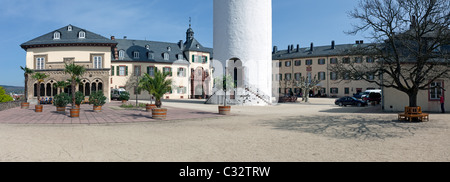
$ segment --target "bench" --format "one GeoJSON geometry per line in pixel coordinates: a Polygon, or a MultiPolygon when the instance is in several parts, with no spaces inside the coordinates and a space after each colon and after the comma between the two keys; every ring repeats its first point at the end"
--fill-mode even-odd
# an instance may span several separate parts
{"type": "Polygon", "coordinates": [[[422,122],[426,121],[424,120],[429,121],[429,114],[425,113],[422,113],[422,111],[421,107],[405,107],[405,112],[403,113],[399,113],[398,116],[398,120],[403,121],[408,121],[412,122],[413,118],[417,118],[417,119],[422,122]]]}

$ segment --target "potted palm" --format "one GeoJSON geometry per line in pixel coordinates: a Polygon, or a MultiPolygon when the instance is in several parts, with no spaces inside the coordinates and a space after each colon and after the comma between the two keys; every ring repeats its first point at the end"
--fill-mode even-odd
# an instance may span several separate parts
{"type": "Polygon", "coordinates": [[[121,100],[123,104],[127,102],[130,98],[130,94],[127,92],[121,92],[119,96],[119,100],[121,100]]]}
{"type": "Polygon", "coordinates": [[[76,105],[75,100],[75,91],[77,80],[79,80],[79,77],[83,75],[86,71],[86,69],[82,66],[73,64],[66,64],[65,67],[65,73],[70,75],[71,79],[72,99],[72,108],[70,112],[70,116],[73,117],[79,117],[79,113],[80,109],[75,106],[76,105]]]}
{"type": "Polygon", "coordinates": [[[43,83],[45,78],[46,78],[49,76],[43,73],[36,73],[31,77],[36,80],[37,80],[37,105],[35,107],[35,112],[41,112],[43,111],[43,107],[44,106],[40,105],[40,98],[41,92],[40,94],[41,83],[43,83]]]}
{"type": "Polygon", "coordinates": [[[150,88],[150,92],[155,98],[155,102],[156,108],[152,109],[152,118],[155,119],[161,120],[166,118],[167,112],[167,108],[161,108],[162,104],[161,99],[166,93],[171,91],[172,79],[167,79],[167,76],[172,74],[169,72],[164,73],[158,70],[156,70],[154,76],[155,77],[150,77],[148,80],[150,88]]]}
{"type": "Polygon", "coordinates": [[[25,96],[25,100],[22,104],[21,102],[21,108],[23,109],[27,109],[29,108],[28,95],[28,79],[29,75],[34,73],[34,71],[26,67],[25,68],[21,66],[20,68],[24,71],[25,83],[24,92],[25,96]]]}
{"type": "Polygon", "coordinates": [[[71,99],[69,95],[68,94],[63,92],[55,96],[54,99],[53,103],[57,108],[57,112],[63,114],[65,114],[65,110],[67,105],[70,103],[70,99],[71,99]]]}
{"type": "Polygon", "coordinates": [[[224,105],[222,106],[218,106],[219,112],[219,114],[224,115],[229,115],[231,111],[231,106],[228,106],[227,103],[226,99],[227,95],[227,91],[230,91],[235,88],[235,86],[234,79],[229,75],[225,75],[222,77],[216,78],[215,83],[215,85],[218,90],[222,90],[224,93],[224,105]]]}
{"type": "Polygon", "coordinates": [[[148,74],[146,72],[143,77],[139,80],[138,87],[138,89],[139,91],[144,90],[148,92],[150,96],[150,104],[146,104],[146,110],[147,112],[151,112],[155,107],[156,109],[156,104],[153,104],[152,85],[151,85],[149,80],[153,78],[148,74]]]}
{"type": "Polygon", "coordinates": [[[59,93],[63,93],[65,88],[71,85],[71,83],[66,81],[58,81],[55,85],[55,87],[59,88],[59,93]]]}
{"type": "Polygon", "coordinates": [[[102,108],[102,106],[106,103],[106,99],[108,99],[104,96],[103,91],[96,91],[91,94],[89,98],[89,103],[92,104],[93,104],[93,108],[94,112],[101,112],[102,108]]]}

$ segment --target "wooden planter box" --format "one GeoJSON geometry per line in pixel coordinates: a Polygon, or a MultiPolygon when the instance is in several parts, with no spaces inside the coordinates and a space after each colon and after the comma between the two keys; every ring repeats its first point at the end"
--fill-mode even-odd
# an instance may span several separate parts
{"type": "Polygon", "coordinates": [[[167,109],[165,108],[155,108],[153,109],[152,110],[152,118],[157,120],[161,120],[166,119],[167,113],[167,109]]]}
{"type": "Polygon", "coordinates": [[[66,107],[56,107],[56,110],[58,113],[65,114],[66,107]]]}
{"type": "Polygon", "coordinates": [[[231,113],[231,106],[218,106],[220,116],[221,115],[230,115],[231,113]]]}
{"type": "Polygon", "coordinates": [[[102,106],[93,106],[93,107],[94,112],[98,112],[97,113],[102,111],[102,106]]]}
{"type": "Polygon", "coordinates": [[[21,109],[28,109],[29,107],[29,103],[28,102],[24,102],[22,103],[21,104],[21,109]]]}
{"type": "Polygon", "coordinates": [[[70,117],[74,118],[78,118],[79,117],[80,109],[74,108],[76,109],[70,109],[70,117]]]}
{"type": "Polygon", "coordinates": [[[41,113],[42,111],[43,113],[43,105],[36,105],[35,108],[35,112],[41,113]]]}
{"type": "Polygon", "coordinates": [[[153,112],[151,111],[155,108],[157,108],[155,104],[147,104],[146,107],[146,112],[153,112]]]}

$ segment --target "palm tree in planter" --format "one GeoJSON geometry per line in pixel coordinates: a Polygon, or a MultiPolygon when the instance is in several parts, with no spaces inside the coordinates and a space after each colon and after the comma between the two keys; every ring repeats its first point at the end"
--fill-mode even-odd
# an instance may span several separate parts
{"type": "Polygon", "coordinates": [[[40,103],[40,95],[41,95],[40,91],[41,85],[48,76],[49,75],[47,75],[43,73],[36,73],[34,74],[33,74],[32,78],[36,80],[37,80],[37,105],[35,107],[35,112],[42,112],[43,108],[42,104],[41,106],[40,103]]]}
{"type": "Polygon", "coordinates": [[[65,114],[65,110],[67,105],[69,104],[71,99],[69,95],[66,93],[62,92],[54,97],[54,99],[53,103],[57,108],[57,112],[63,114],[65,114]]]}
{"type": "Polygon", "coordinates": [[[91,94],[89,98],[89,103],[92,104],[93,104],[93,108],[94,112],[101,112],[102,108],[102,106],[106,103],[106,99],[108,99],[104,96],[103,91],[96,91],[91,94]]]}
{"type": "Polygon", "coordinates": [[[155,107],[156,109],[156,104],[153,104],[153,95],[152,88],[153,88],[151,84],[150,83],[150,79],[152,79],[152,76],[148,75],[150,74],[145,73],[141,79],[139,80],[138,87],[138,91],[144,90],[148,92],[150,96],[150,104],[146,104],[146,110],[147,112],[151,112],[155,107]]]}
{"type": "Polygon", "coordinates": [[[71,83],[66,81],[58,81],[55,85],[55,87],[59,88],[59,93],[63,93],[65,88],[66,88],[71,85],[71,83]]]}
{"type": "Polygon", "coordinates": [[[230,91],[234,89],[235,87],[234,79],[233,79],[231,75],[225,75],[222,77],[216,78],[215,81],[215,85],[218,90],[222,90],[224,93],[224,105],[222,106],[218,106],[219,110],[219,114],[224,115],[229,115],[231,111],[231,106],[227,106],[226,98],[227,96],[227,91],[230,91]]]}
{"type": "Polygon", "coordinates": [[[76,66],[73,62],[72,64],[66,64],[65,67],[65,73],[70,75],[72,94],[72,108],[70,114],[71,112],[71,117],[79,117],[79,108],[76,108],[75,97],[75,92],[77,80],[79,80],[79,77],[83,75],[86,71],[86,70],[83,66],[77,65],[76,66]]]}
{"type": "Polygon", "coordinates": [[[152,115],[153,119],[165,119],[167,114],[167,109],[165,108],[161,108],[162,104],[161,99],[164,95],[172,90],[172,79],[167,79],[167,76],[172,74],[169,72],[164,73],[158,70],[156,70],[154,74],[154,77],[149,77],[147,80],[149,85],[150,91],[149,89],[150,94],[154,96],[155,98],[155,104],[157,108],[152,109],[152,115]]]}
{"type": "Polygon", "coordinates": [[[24,91],[25,97],[25,101],[21,104],[21,108],[23,109],[27,109],[29,108],[28,97],[28,79],[29,75],[34,73],[34,71],[26,67],[21,67],[23,66],[19,67],[24,71],[25,83],[24,91]]]}

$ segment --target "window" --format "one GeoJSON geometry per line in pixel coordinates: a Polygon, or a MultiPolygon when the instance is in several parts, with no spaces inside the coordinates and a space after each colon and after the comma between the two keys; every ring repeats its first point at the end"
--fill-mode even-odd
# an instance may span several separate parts
{"type": "Polygon", "coordinates": [[[169,73],[168,77],[169,75],[171,78],[172,74],[172,68],[168,67],[164,67],[163,70],[163,72],[164,74],[169,73]]]}
{"type": "Polygon", "coordinates": [[[430,84],[429,99],[432,100],[437,100],[441,99],[438,97],[443,94],[442,90],[443,86],[443,82],[441,81],[435,81],[430,84]]]}
{"type": "Polygon", "coordinates": [[[290,81],[291,79],[291,73],[286,73],[285,76],[285,80],[290,81]]]}
{"type": "Polygon", "coordinates": [[[338,74],[334,72],[330,72],[330,79],[333,80],[337,80],[338,79],[337,75],[338,74]]]}
{"type": "Polygon", "coordinates": [[[171,47],[167,47],[167,51],[171,52],[169,51],[171,51],[171,47]]]}
{"type": "Polygon", "coordinates": [[[299,81],[301,77],[301,73],[295,73],[295,80],[299,81]]]}
{"type": "Polygon", "coordinates": [[[290,67],[291,65],[291,61],[286,61],[285,64],[286,67],[290,67]]]}
{"type": "Polygon", "coordinates": [[[139,66],[135,65],[134,68],[134,76],[141,76],[141,66],[139,66]]]}
{"type": "Polygon", "coordinates": [[[178,54],[177,58],[179,59],[177,60],[183,60],[183,55],[182,54],[178,54]]]}
{"type": "Polygon", "coordinates": [[[301,66],[301,60],[296,60],[295,62],[295,66],[301,66]]]}
{"type": "Polygon", "coordinates": [[[124,50],[120,50],[119,53],[119,59],[123,60],[125,56],[125,51],[124,50]]]}
{"type": "Polygon", "coordinates": [[[119,66],[118,72],[118,76],[127,76],[128,74],[128,67],[126,66],[119,66]]]}
{"type": "Polygon", "coordinates": [[[208,57],[206,56],[202,56],[202,63],[205,64],[208,62],[208,57]]]}
{"type": "Polygon", "coordinates": [[[150,45],[146,45],[145,47],[148,51],[150,49],[150,45]]]}
{"type": "Polygon", "coordinates": [[[148,59],[154,59],[154,53],[150,52],[148,52],[147,55],[148,59]]]}
{"type": "Polygon", "coordinates": [[[326,78],[326,73],[324,72],[319,72],[318,74],[319,76],[319,80],[325,80],[326,78]]]}
{"type": "Polygon", "coordinates": [[[363,58],[361,57],[355,57],[354,59],[356,60],[353,62],[358,63],[362,63],[363,58]]]}
{"type": "Polygon", "coordinates": [[[60,34],[61,36],[60,32],[55,32],[53,38],[54,39],[60,39],[60,34]]]}
{"type": "Polygon", "coordinates": [[[284,80],[283,79],[283,74],[279,74],[278,77],[278,81],[284,80]]]}
{"type": "Polygon", "coordinates": [[[342,60],[344,64],[349,64],[350,62],[350,58],[348,57],[344,58],[342,59],[344,60],[342,60]]]}
{"type": "Polygon", "coordinates": [[[367,79],[370,80],[374,80],[374,73],[367,73],[367,79]]]}
{"type": "Polygon", "coordinates": [[[338,88],[330,88],[330,94],[338,94],[339,93],[338,88]]]}
{"type": "Polygon", "coordinates": [[[169,54],[168,53],[164,53],[163,56],[164,60],[169,60],[169,54]]]}
{"type": "Polygon", "coordinates": [[[374,58],[372,57],[366,57],[366,62],[369,63],[374,63],[374,58]]]}
{"type": "Polygon", "coordinates": [[[185,87],[178,87],[177,89],[177,93],[180,94],[186,94],[187,90],[187,88],[185,87]]]}
{"type": "Polygon", "coordinates": [[[102,56],[95,56],[93,57],[94,61],[94,69],[101,69],[102,67],[102,56]]]}
{"type": "Polygon", "coordinates": [[[43,57],[40,57],[36,58],[36,68],[37,70],[41,70],[45,69],[45,58],[43,57]]]}
{"type": "Polygon", "coordinates": [[[139,59],[140,57],[140,53],[138,51],[134,51],[133,54],[134,59],[139,59]]]}
{"type": "Polygon", "coordinates": [[[330,64],[337,64],[338,60],[337,58],[331,58],[330,60],[330,64]]]}
{"type": "Polygon", "coordinates": [[[350,80],[350,73],[346,72],[348,73],[344,73],[343,79],[346,80],[350,80]]]}
{"type": "Polygon", "coordinates": [[[313,62],[310,58],[310,60],[306,60],[306,65],[312,65],[312,61],[313,62]]]}
{"type": "Polygon", "coordinates": [[[324,65],[325,63],[325,59],[318,59],[318,64],[320,65],[324,65]]]}
{"type": "Polygon", "coordinates": [[[70,24],[67,29],[68,31],[72,31],[72,26],[70,24]]]}
{"type": "Polygon", "coordinates": [[[151,66],[150,66],[148,67],[147,68],[147,74],[149,74],[149,76],[154,76],[155,71],[155,67],[151,66]]]}
{"type": "Polygon", "coordinates": [[[345,88],[344,89],[345,94],[350,94],[350,89],[347,87],[345,88]]]}
{"type": "Polygon", "coordinates": [[[178,77],[186,77],[186,69],[184,68],[178,68],[178,72],[177,73],[178,77]]]}
{"type": "Polygon", "coordinates": [[[81,38],[86,38],[86,33],[84,31],[80,31],[78,35],[78,38],[83,39],[81,38]]]}

